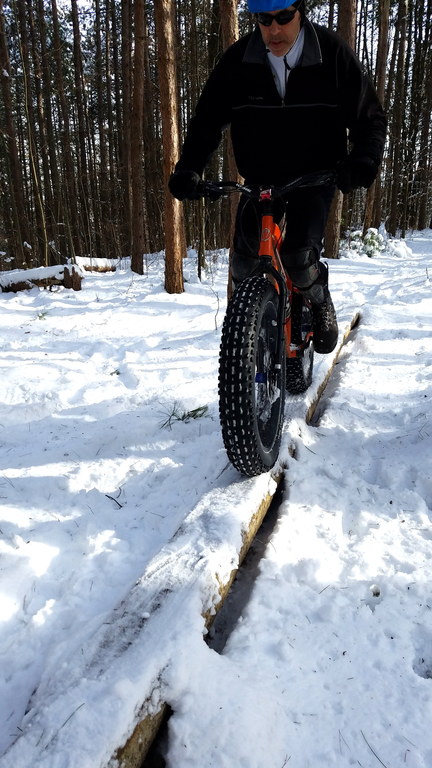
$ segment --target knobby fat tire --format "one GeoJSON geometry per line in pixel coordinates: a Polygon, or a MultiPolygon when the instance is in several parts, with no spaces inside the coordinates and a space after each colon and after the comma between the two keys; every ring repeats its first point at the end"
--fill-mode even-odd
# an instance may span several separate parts
{"type": "Polygon", "coordinates": [[[281,344],[280,361],[275,361],[275,351],[277,328],[278,295],[273,285],[265,277],[254,277],[244,280],[234,294],[228,306],[223,325],[219,361],[219,409],[224,445],[231,463],[241,472],[251,477],[271,469],[277,460],[280,444],[284,411],[285,389],[285,350],[281,344]],[[280,368],[274,366],[279,362],[280,368]]]}
{"type": "MultiPolygon", "coordinates": [[[[312,382],[313,364],[314,357],[313,340],[309,345],[299,357],[291,358],[287,358],[286,365],[286,385],[287,391],[291,394],[300,394],[306,391],[312,382]]],[[[312,312],[309,306],[305,303],[300,293],[293,293],[291,299],[291,343],[301,345],[312,325],[312,312]]]]}

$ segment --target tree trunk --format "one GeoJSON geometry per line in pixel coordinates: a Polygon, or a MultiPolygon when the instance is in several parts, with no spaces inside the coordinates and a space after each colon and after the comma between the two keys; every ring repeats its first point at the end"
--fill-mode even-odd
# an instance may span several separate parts
{"type": "Polygon", "coordinates": [[[95,239],[95,227],[94,204],[96,196],[94,174],[91,167],[90,148],[93,136],[88,128],[82,54],[81,36],[79,24],[77,0],[71,0],[73,28],[73,48],[74,70],[75,99],[78,118],[78,145],[76,149],[78,158],[77,180],[81,230],[80,234],[85,243],[85,250],[87,256],[98,255],[95,239]]]}
{"type": "MultiPolygon", "coordinates": [[[[326,258],[338,258],[343,204],[343,194],[337,189],[334,198],[331,207],[325,232],[324,239],[325,249],[324,254],[326,258]]],[[[339,6],[338,25],[337,30],[340,35],[354,50],[355,46],[356,14],[356,0],[339,0],[339,6]]]]}
{"type": "Polygon", "coordinates": [[[131,194],[131,128],[130,124],[132,87],[131,85],[131,4],[128,0],[122,0],[121,5],[122,30],[121,55],[122,81],[122,129],[120,149],[120,172],[122,181],[123,201],[123,236],[124,256],[130,256],[132,239],[131,230],[132,223],[131,194]]]}
{"type": "Polygon", "coordinates": [[[81,253],[81,242],[77,234],[77,223],[72,224],[72,214],[76,219],[78,203],[75,191],[74,174],[74,168],[72,156],[69,125],[69,112],[64,84],[62,50],[56,0],[51,0],[53,27],[53,37],[55,68],[55,80],[58,103],[59,129],[61,148],[61,156],[59,165],[63,168],[62,203],[64,234],[61,243],[61,249],[66,257],[74,260],[76,253],[81,253]]]}
{"type": "MultiPolygon", "coordinates": [[[[60,208],[59,177],[51,100],[51,76],[47,43],[47,25],[43,0],[37,0],[36,20],[40,47],[40,52],[36,51],[36,43],[34,43],[34,53],[35,65],[39,73],[40,87],[38,94],[38,115],[44,179],[45,204],[48,234],[49,240],[54,243],[54,248],[50,248],[56,263],[64,259],[60,256],[58,223],[61,219],[60,208]]],[[[27,0],[30,11],[31,0],[27,0]]]]}
{"type": "MultiPolygon", "coordinates": [[[[428,199],[432,184],[432,177],[430,159],[431,146],[430,143],[430,132],[432,109],[432,79],[429,75],[425,82],[426,95],[422,110],[422,121],[419,154],[419,163],[418,180],[420,191],[420,195],[417,224],[418,228],[421,229],[428,227],[429,218],[427,214],[428,208],[428,199]]],[[[426,64],[427,66],[427,71],[431,72],[432,62],[432,56],[429,50],[426,64]]]]}
{"type": "Polygon", "coordinates": [[[144,170],[145,186],[144,193],[145,197],[144,228],[145,240],[151,252],[160,251],[163,247],[163,240],[161,236],[162,224],[161,210],[162,206],[161,197],[161,173],[162,155],[158,130],[159,112],[157,105],[157,86],[152,75],[151,53],[150,48],[153,43],[152,38],[149,33],[148,21],[146,16],[144,56],[144,102],[145,106],[144,123],[144,170]]]}
{"type": "Polygon", "coordinates": [[[398,228],[398,217],[400,201],[400,195],[403,187],[402,182],[402,152],[401,139],[405,107],[404,93],[405,89],[405,67],[406,61],[407,27],[408,0],[399,0],[397,28],[399,32],[399,40],[395,86],[395,92],[398,96],[395,100],[391,132],[392,137],[393,151],[391,174],[390,213],[388,227],[390,234],[395,235],[398,228]]]}
{"type": "Polygon", "coordinates": [[[11,87],[11,72],[3,8],[4,2],[0,0],[0,78],[3,101],[3,108],[1,112],[4,116],[4,127],[5,143],[7,150],[7,169],[9,178],[10,190],[11,214],[10,218],[11,228],[7,235],[10,252],[9,255],[14,258],[18,268],[24,268],[26,264],[26,245],[30,239],[28,222],[26,221],[24,192],[23,181],[19,157],[11,87]]]}
{"type": "Polygon", "coordinates": [[[132,243],[131,270],[139,274],[143,274],[144,232],[144,208],[142,168],[143,158],[143,121],[144,99],[144,61],[145,25],[144,0],[134,0],[134,38],[133,83],[131,133],[131,159],[132,181],[132,243]]]}
{"type": "MultiPolygon", "coordinates": [[[[47,267],[50,263],[51,242],[56,240],[56,229],[53,217],[53,206],[52,191],[49,167],[47,127],[45,117],[42,85],[43,79],[43,74],[37,39],[38,20],[31,0],[25,0],[27,9],[27,17],[30,30],[31,56],[31,64],[30,77],[34,72],[34,99],[36,103],[34,111],[35,140],[36,174],[38,183],[37,200],[40,217],[39,225],[40,229],[41,255],[47,267]]],[[[41,38],[41,47],[43,42],[41,38]]]]}
{"type": "MultiPolygon", "coordinates": [[[[238,17],[237,10],[238,0],[219,0],[222,34],[223,48],[225,49],[234,43],[238,38],[238,17]]],[[[231,194],[228,199],[229,205],[225,231],[227,232],[230,245],[228,279],[227,292],[228,300],[231,298],[233,290],[232,281],[232,257],[233,251],[232,242],[234,231],[236,213],[238,202],[238,195],[231,194]]],[[[225,148],[225,166],[227,175],[230,180],[239,181],[240,179],[234,157],[231,139],[227,134],[225,148]]]]}
{"type": "Polygon", "coordinates": [[[117,41],[113,39],[117,35],[115,9],[111,0],[106,0],[105,15],[105,35],[104,58],[105,80],[104,85],[106,93],[107,127],[107,160],[108,166],[107,171],[106,206],[108,210],[107,221],[102,223],[108,225],[105,234],[108,252],[111,258],[121,259],[121,253],[118,228],[120,207],[118,203],[117,172],[118,145],[115,118],[116,86],[112,89],[111,84],[115,77],[114,67],[118,66],[118,54],[117,41]],[[115,28],[112,28],[111,21],[113,22],[115,28]]]}
{"type": "Polygon", "coordinates": [[[165,288],[168,293],[180,293],[184,291],[182,260],[184,253],[182,247],[182,237],[183,219],[181,205],[169,192],[167,185],[168,178],[173,169],[179,154],[178,107],[176,72],[175,27],[174,29],[175,10],[173,0],[154,0],[155,12],[158,66],[158,76],[160,92],[163,152],[164,188],[165,256],[165,288]]]}
{"type": "MultiPolygon", "coordinates": [[[[382,105],[384,103],[385,93],[386,69],[388,50],[390,0],[380,0],[379,5],[379,29],[375,78],[377,95],[382,105]]],[[[364,221],[364,234],[369,228],[374,227],[378,228],[381,222],[381,172],[375,181],[368,191],[366,199],[366,205],[364,221]]]]}
{"type": "Polygon", "coordinates": [[[100,0],[95,0],[95,83],[96,93],[95,98],[96,102],[95,106],[97,115],[98,155],[97,172],[95,180],[95,186],[98,191],[97,197],[94,202],[95,212],[95,228],[97,235],[97,254],[104,257],[107,252],[107,236],[109,231],[108,190],[107,138],[106,131],[106,113],[107,103],[110,99],[110,91],[105,88],[104,75],[103,38],[101,5],[100,0]]]}
{"type": "Polygon", "coordinates": [[[33,96],[31,84],[31,73],[29,44],[29,26],[33,23],[32,19],[27,25],[25,4],[24,0],[16,0],[20,43],[19,47],[22,67],[24,91],[24,110],[27,151],[30,181],[30,191],[28,205],[31,221],[31,239],[32,247],[30,265],[37,266],[42,261],[43,265],[48,267],[48,242],[39,161],[39,157],[35,119],[35,113],[33,109],[33,96]]]}
{"type": "Polygon", "coordinates": [[[337,32],[351,47],[355,52],[356,46],[356,22],[357,4],[356,0],[339,0],[338,9],[338,19],[337,32]]]}

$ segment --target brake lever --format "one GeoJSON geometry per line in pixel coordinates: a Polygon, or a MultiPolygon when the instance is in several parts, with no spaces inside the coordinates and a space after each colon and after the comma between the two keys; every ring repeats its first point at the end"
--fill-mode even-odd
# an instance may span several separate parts
{"type": "Polygon", "coordinates": [[[200,181],[197,188],[197,194],[203,198],[208,199],[212,201],[216,201],[222,197],[227,195],[228,193],[222,188],[209,182],[204,181],[200,181]]]}

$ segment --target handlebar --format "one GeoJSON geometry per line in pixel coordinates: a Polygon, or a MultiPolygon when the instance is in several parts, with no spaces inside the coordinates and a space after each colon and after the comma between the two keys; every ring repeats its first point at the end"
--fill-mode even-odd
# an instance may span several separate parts
{"type": "Polygon", "coordinates": [[[197,195],[213,200],[216,200],[222,197],[226,197],[233,192],[240,192],[247,197],[251,199],[259,199],[263,191],[270,191],[272,197],[282,197],[290,191],[297,188],[302,188],[334,184],[336,181],[336,173],[332,170],[320,171],[303,175],[290,180],[284,186],[262,185],[247,185],[232,181],[201,181],[198,186],[197,195]]]}

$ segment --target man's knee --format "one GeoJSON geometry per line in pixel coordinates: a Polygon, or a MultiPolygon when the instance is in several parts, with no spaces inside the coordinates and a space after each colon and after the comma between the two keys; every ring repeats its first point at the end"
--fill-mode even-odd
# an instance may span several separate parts
{"type": "Polygon", "coordinates": [[[315,248],[311,247],[302,247],[304,248],[293,249],[283,254],[283,262],[289,276],[296,287],[300,289],[305,289],[310,287],[318,278],[320,274],[319,265],[319,257],[315,248]]]}
{"type": "Polygon", "coordinates": [[[231,269],[234,288],[237,288],[246,278],[250,276],[258,264],[258,258],[253,256],[249,256],[233,251],[232,256],[231,269]]]}

